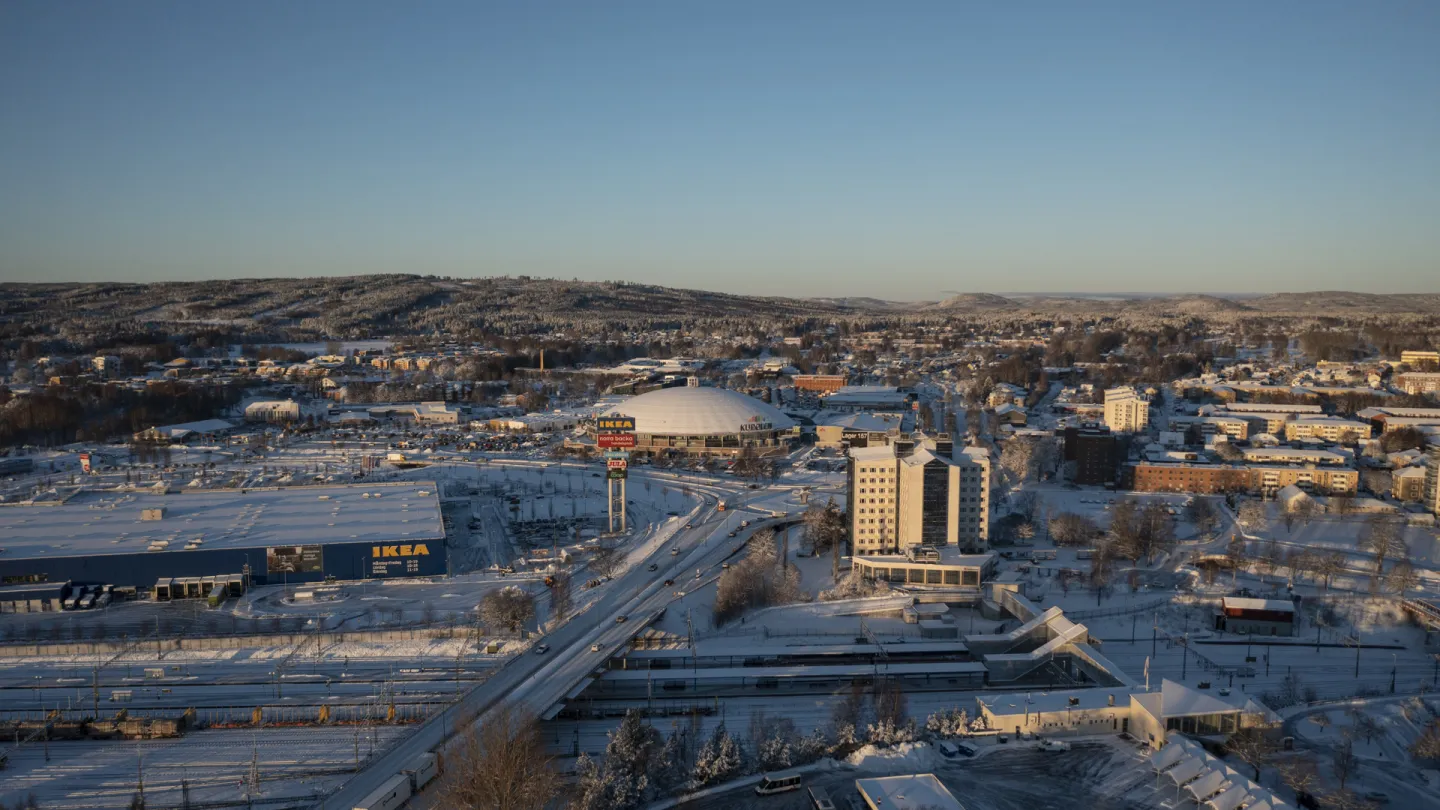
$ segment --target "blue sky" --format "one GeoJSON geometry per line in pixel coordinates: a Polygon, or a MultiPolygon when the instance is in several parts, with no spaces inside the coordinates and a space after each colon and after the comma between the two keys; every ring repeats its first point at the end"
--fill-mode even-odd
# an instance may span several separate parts
{"type": "Polygon", "coordinates": [[[642,2],[70,2],[7,0],[0,16],[0,280],[130,280],[400,272],[469,276],[507,274],[630,280],[751,293],[936,298],[948,291],[1440,291],[1440,3],[1387,1],[1137,2],[642,2]]]}

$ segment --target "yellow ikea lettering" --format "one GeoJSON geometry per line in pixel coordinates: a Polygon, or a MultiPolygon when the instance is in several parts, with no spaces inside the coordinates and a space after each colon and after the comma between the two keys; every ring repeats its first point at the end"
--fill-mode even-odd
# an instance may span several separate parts
{"type": "Polygon", "coordinates": [[[414,544],[416,545],[382,546],[372,546],[372,558],[386,558],[420,556],[429,556],[430,553],[426,544],[414,544]]]}

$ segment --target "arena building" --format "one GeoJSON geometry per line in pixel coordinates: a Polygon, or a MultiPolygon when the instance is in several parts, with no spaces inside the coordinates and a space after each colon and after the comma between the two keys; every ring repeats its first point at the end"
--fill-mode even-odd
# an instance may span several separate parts
{"type": "Polygon", "coordinates": [[[148,590],[172,578],[239,578],[249,584],[287,583],[446,574],[445,532],[434,482],[173,492],[78,490],[49,502],[0,506],[0,579],[4,584],[72,582],[81,585],[110,585],[148,590]]]}
{"type": "Polygon", "coordinates": [[[636,445],[631,452],[638,454],[654,454],[668,451],[681,454],[733,456],[748,448],[760,456],[782,453],[799,436],[795,422],[777,409],[756,399],[734,391],[691,384],[687,386],[659,389],[636,396],[610,409],[605,415],[629,416],[635,420],[636,445]]]}

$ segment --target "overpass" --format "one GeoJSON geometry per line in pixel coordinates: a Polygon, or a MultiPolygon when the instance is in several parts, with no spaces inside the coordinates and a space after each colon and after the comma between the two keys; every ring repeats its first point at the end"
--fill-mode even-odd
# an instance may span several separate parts
{"type": "Polygon", "coordinates": [[[427,720],[416,731],[373,760],[335,792],[315,806],[327,810],[349,810],[422,752],[446,749],[463,730],[503,704],[516,712],[540,717],[558,714],[567,698],[576,695],[604,672],[604,663],[622,649],[650,623],[660,617],[673,597],[672,588],[662,584],[666,578],[679,578],[690,569],[719,568],[723,560],[737,553],[736,543],[743,545],[757,530],[798,521],[798,517],[757,521],[734,539],[723,534],[724,520],[717,521],[713,494],[708,499],[688,516],[695,527],[677,532],[608,586],[605,594],[542,639],[551,648],[547,654],[521,654],[504,663],[489,680],[466,693],[452,706],[427,720]],[[647,563],[660,564],[658,572],[648,572],[647,563]],[[672,547],[682,552],[671,556],[672,547]]]}

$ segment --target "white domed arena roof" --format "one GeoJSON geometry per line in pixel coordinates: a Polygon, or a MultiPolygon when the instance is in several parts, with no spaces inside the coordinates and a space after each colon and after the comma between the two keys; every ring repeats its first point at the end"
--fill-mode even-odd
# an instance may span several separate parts
{"type": "Polygon", "coordinates": [[[794,421],[770,405],[735,391],[715,388],[682,386],[656,390],[639,395],[615,407],[610,414],[634,417],[637,433],[660,435],[690,435],[699,436],[741,433],[745,430],[741,425],[756,425],[749,430],[783,430],[794,426],[794,421]]]}

